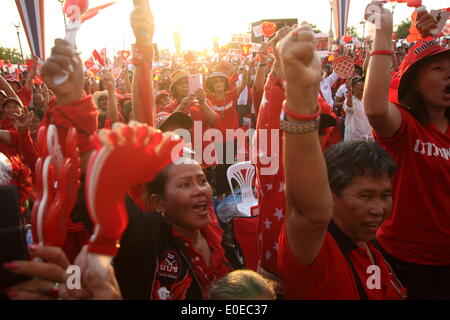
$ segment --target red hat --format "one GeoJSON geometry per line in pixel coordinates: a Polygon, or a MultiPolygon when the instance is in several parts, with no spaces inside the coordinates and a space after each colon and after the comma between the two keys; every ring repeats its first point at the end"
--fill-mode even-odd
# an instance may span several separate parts
{"type": "Polygon", "coordinates": [[[410,49],[409,53],[407,55],[404,59],[399,68],[399,84],[398,88],[399,92],[399,97],[402,90],[402,86],[405,86],[405,81],[407,80],[407,76],[416,67],[418,62],[423,60],[426,58],[434,56],[445,52],[449,52],[450,48],[445,48],[439,45],[435,40],[431,38],[427,38],[418,42],[414,47],[410,49]]]}
{"type": "Polygon", "coordinates": [[[22,104],[21,100],[14,97],[8,97],[3,100],[1,105],[1,109],[5,109],[3,108],[5,107],[7,103],[11,102],[15,102],[20,108],[23,108],[23,104],[22,104]]]}

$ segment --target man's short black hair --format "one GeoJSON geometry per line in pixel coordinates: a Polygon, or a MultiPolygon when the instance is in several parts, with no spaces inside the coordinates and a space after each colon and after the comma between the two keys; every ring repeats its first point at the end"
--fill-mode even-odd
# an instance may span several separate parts
{"type": "Polygon", "coordinates": [[[363,141],[345,141],[332,146],[325,152],[325,157],[328,173],[328,178],[331,190],[336,196],[340,196],[343,190],[349,186],[356,177],[363,176],[371,176],[377,178],[387,175],[391,178],[394,176],[397,167],[395,162],[381,146],[374,142],[363,141]]]}

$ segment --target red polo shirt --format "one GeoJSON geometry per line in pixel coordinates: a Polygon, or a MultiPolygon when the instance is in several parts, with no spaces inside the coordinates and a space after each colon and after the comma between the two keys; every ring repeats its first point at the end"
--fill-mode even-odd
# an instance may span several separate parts
{"type": "MultiPolygon", "coordinates": [[[[286,235],[285,226],[280,232],[279,245],[278,268],[284,283],[285,289],[284,299],[331,300],[355,300],[360,299],[356,282],[350,267],[339,246],[329,232],[326,233],[321,249],[314,262],[311,266],[304,265],[297,259],[290,248],[286,235]]],[[[396,279],[390,270],[382,255],[371,243],[367,243],[374,257],[375,265],[379,267],[380,273],[380,288],[369,289],[367,282],[372,283],[369,277],[373,276],[373,271],[368,271],[369,266],[373,265],[365,249],[356,248],[348,253],[369,300],[401,300],[405,289],[400,289],[393,284],[396,279]]]]}
{"type": "Polygon", "coordinates": [[[426,265],[450,265],[450,126],[444,134],[432,124],[425,126],[421,125],[408,111],[401,107],[396,107],[401,111],[402,123],[398,132],[391,139],[381,139],[375,136],[380,143],[389,153],[398,165],[398,170],[393,185],[393,195],[394,203],[391,215],[380,228],[377,234],[377,239],[385,250],[390,254],[407,262],[426,265]]]}
{"type": "MultiPolygon", "coordinates": [[[[213,222],[211,222],[200,231],[207,241],[211,252],[210,263],[208,267],[204,258],[203,255],[194,248],[191,240],[180,235],[173,228],[172,231],[173,235],[181,239],[185,246],[188,255],[190,259],[196,275],[201,285],[202,294],[204,299],[208,298],[207,294],[211,283],[221,278],[233,270],[232,269],[225,256],[225,252],[221,244],[223,232],[219,226],[213,222]]],[[[190,283],[193,281],[190,275],[187,276],[191,279],[185,280],[190,283]]]]}

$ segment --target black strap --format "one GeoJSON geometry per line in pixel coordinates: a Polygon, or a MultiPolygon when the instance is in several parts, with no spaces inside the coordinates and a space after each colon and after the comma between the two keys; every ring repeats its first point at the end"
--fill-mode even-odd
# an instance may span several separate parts
{"type": "Polygon", "coordinates": [[[358,248],[351,239],[346,235],[337,227],[333,221],[329,224],[328,231],[332,236],[340,248],[352,272],[354,280],[355,280],[360,298],[362,300],[368,300],[366,292],[359,276],[355,269],[354,265],[350,258],[349,253],[353,250],[358,248]]]}

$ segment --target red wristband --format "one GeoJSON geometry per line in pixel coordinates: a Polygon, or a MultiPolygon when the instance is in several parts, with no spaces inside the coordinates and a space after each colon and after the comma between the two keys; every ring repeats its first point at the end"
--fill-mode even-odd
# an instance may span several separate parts
{"type": "Polygon", "coordinates": [[[395,53],[391,50],[375,50],[370,53],[370,56],[377,55],[392,55],[395,53]]]}
{"type": "Polygon", "coordinates": [[[310,115],[301,115],[297,113],[294,112],[288,108],[286,104],[286,99],[283,103],[283,109],[286,115],[290,117],[295,120],[300,121],[304,121],[302,122],[314,120],[321,114],[321,109],[318,105],[317,111],[314,113],[310,115]]]}

